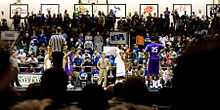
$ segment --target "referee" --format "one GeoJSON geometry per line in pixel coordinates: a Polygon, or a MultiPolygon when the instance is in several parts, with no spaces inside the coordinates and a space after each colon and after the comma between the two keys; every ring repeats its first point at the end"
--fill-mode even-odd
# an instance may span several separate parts
{"type": "Polygon", "coordinates": [[[62,52],[63,48],[66,43],[66,41],[64,37],[61,32],[62,31],[61,27],[57,27],[56,34],[52,35],[49,41],[49,46],[52,48],[52,52],[62,52]]]}

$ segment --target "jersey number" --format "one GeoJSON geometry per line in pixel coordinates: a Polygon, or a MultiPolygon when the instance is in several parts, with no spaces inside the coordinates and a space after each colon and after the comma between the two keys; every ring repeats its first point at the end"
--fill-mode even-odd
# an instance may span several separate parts
{"type": "Polygon", "coordinates": [[[152,53],[158,53],[158,48],[156,47],[152,47],[152,53]]]}

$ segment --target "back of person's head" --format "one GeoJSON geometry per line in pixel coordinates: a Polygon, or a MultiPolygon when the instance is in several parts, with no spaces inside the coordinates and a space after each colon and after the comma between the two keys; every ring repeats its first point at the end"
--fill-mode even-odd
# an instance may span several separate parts
{"type": "Polygon", "coordinates": [[[57,27],[57,33],[61,33],[62,32],[62,28],[61,27],[57,27]]]}
{"type": "Polygon", "coordinates": [[[48,99],[43,99],[45,100],[27,100],[23,102],[21,102],[11,107],[11,110],[45,110],[46,107],[50,105],[51,105],[52,100],[48,99]]]}
{"type": "Polygon", "coordinates": [[[52,55],[52,62],[54,67],[57,68],[62,68],[63,60],[64,54],[61,52],[53,52],[52,55]]]}
{"type": "Polygon", "coordinates": [[[174,71],[174,80],[173,80],[175,96],[174,97],[174,109],[183,110],[181,109],[186,110],[197,109],[201,107],[203,108],[207,107],[208,109],[212,109],[208,107],[213,107],[213,103],[212,105],[209,104],[213,101],[218,100],[216,96],[219,94],[219,87],[218,76],[220,72],[219,70],[220,52],[220,38],[207,38],[205,39],[201,39],[194,43],[188,48],[186,49],[184,54],[183,55],[179,60],[179,62],[177,66],[174,71]]]}
{"type": "Polygon", "coordinates": [[[151,107],[140,105],[136,105],[127,103],[123,103],[123,104],[118,105],[111,108],[108,110],[155,110],[151,107]]]}
{"type": "Polygon", "coordinates": [[[40,84],[38,83],[32,83],[34,84],[30,84],[28,87],[26,92],[24,96],[24,99],[40,99],[40,84]]]}
{"type": "Polygon", "coordinates": [[[62,98],[63,98],[64,95],[66,91],[68,82],[68,77],[65,72],[61,69],[57,68],[52,68],[47,70],[46,70],[43,75],[41,79],[40,85],[42,90],[42,93],[43,97],[54,98],[54,99],[59,98],[57,99],[62,98]]]}
{"type": "Polygon", "coordinates": [[[124,94],[126,92],[125,89],[124,85],[125,87],[124,83],[117,83],[113,88],[113,93],[114,97],[123,98],[124,94]]]}
{"type": "Polygon", "coordinates": [[[10,52],[7,50],[6,49],[7,46],[4,45],[3,42],[0,41],[0,91],[1,91],[9,87],[9,83],[13,80],[15,74],[13,74],[13,72],[11,70],[10,56],[10,52]]]}
{"type": "Polygon", "coordinates": [[[101,86],[93,84],[89,84],[91,85],[87,85],[83,90],[80,101],[80,106],[82,109],[83,110],[102,110],[106,109],[107,105],[107,101],[105,92],[103,88],[101,86]]]}
{"type": "Polygon", "coordinates": [[[141,77],[131,77],[126,80],[124,85],[125,89],[125,94],[124,92],[125,97],[124,97],[126,102],[136,103],[137,104],[142,104],[146,102],[144,102],[145,96],[146,92],[147,94],[147,89],[143,78],[141,77]]]}

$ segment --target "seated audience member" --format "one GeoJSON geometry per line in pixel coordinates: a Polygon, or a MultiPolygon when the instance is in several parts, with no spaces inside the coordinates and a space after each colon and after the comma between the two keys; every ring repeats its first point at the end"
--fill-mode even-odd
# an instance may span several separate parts
{"type": "Polygon", "coordinates": [[[20,49],[18,52],[17,57],[18,63],[21,64],[25,64],[26,58],[26,52],[25,54],[24,49],[20,49]]]}
{"type": "Polygon", "coordinates": [[[80,66],[81,66],[83,62],[83,60],[80,54],[77,52],[74,58],[74,62],[73,62],[76,69],[76,71],[80,71],[79,65],[80,66]]]}
{"type": "Polygon", "coordinates": [[[27,64],[29,64],[33,66],[37,66],[38,62],[38,60],[32,53],[32,56],[31,54],[29,58],[27,58],[27,62],[26,60],[27,64]]]}
{"type": "Polygon", "coordinates": [[[13,79],[14,81],[14,77],[16,76],[13,71],[12,69],[11,71],[12,65],[10,63],[10,56],[9,52],[8,52],[4,50],[5,48],[2,44],[1,40],[0,42],[0,98],[1,96],[0,101],[0,110],[9,110],[10,107],[20,100],[19,94],[14,91],[15,90],[10,87],[10,84],[13,79]]]}
{"type": "Polygon", "coordinates": [[[93,84],[89,85],[87,85],[83,90],[82,94],[81,95],[79,107],[83,109],[81,110],[103,110],[107,109],[108,106],[106,96],[103,88],[100,86],[93,84]]]}
{"type": "Polygon", "coordinates": [[[220,41],[219,37],[217,38],[213,38],[201,39],[194,43],[188,48],[184,52],[182,57],[180,57],[177,66],[174,70],[174,77],[173,82],[174,86],[173,103],[174,105],[172,110],[181,110],[210,109],[208,110],[214,109],[219,106],[215,104],[217,99],[218,100],[217,96],[219,95],[219,87],[218,83],[219,65],[220,55],[219,50],[220,52],[220,47],[219,43],[220,41]],[[208,89],[208,88],[212,88],[213,89],[208,89]],[[207,75],[211,77],[207,77],[207,76],[207,75]]]}

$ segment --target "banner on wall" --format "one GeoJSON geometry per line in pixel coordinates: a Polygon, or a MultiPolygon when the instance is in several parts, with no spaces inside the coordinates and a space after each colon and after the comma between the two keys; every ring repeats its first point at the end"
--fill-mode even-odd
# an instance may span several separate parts
{"type": "Polygon", "coordinates": [[[125,18],[126,16],[126,4],[111,4],[107,5],[109,6],[109,13],[112,9],[113,13],[115,13],[115,16],[118,18],[125,18]]]}
{"type": "Polygon", "coordinates": [[[177,11],[179,15],[180,16],[184,15],[184,14],[186,10],[186,14],[189,16],[191,16],[192,10],[192,4],[173,4],[173,10],[177,11]]]}
{"type": "Polygon", "coordinates": [[[92,15],[92,5],[90,4],[75,4],[74,7],[74,11],[77,11],[81,13],[79,14],[86,14],[88,11],[89,15],[92,15]]]}
{"type": "Polygon", "coordinates": [[[49,10],[52,15],[55,14],[61,13],[60,12],[60,5],[58,4],[41,4],[41,12],[45,14],[49,13],[48,12],[49,10]]]}
{"type": "Polygon", "coordinates": [[[126,32],[110,32],[110,44],[119,45],[123,44],[127,44],[128,40],[128,37],[126,32]]]}
{"type": "Polygon", "coordinates": [[[140,4],[140,14],[143,15],[148,16],[150,13],[152,17],[153,16],[155,16],[153,15],[158,16],[159,9],[159,5],[157,4],[140,4]]]}
{"type": "Polygon", "coordinates": [[[93,7],[93,14],[96,16],[98,16],[98,12],[100,11],[104,13],[106,16],[108,14],[108,10],[106,9],[108,9],[108,5],[104,4],[94,4],[93,7]]]}
{"type": "Polygon", "coordinates": [[[10,18],[14,18],[13,17],[17,11],[19,13],[17,14],[21,16],[21,18],[25,18],[28,14],[28,4],[10,4],[10,18]]]}
{"type": "Polygon", "coordinates": [[[0,37],[2,41],[14,41],[18,38],[19,34],[17,31],[2,31],[1,33],[1,37],[0,37]]]}
{"type": "Polygon", "coordinates": [[[18,76],[19,82],[22,86],[23,87],[27,87],[31,84],[35,83],[39,83],[42,76],[43,75],[39,75],[25,74],[19,74],[18,76]]]}

